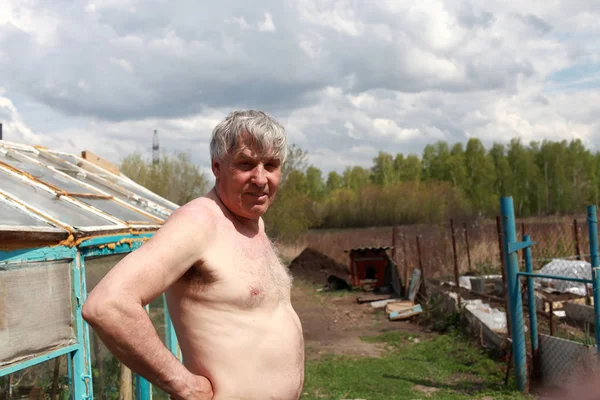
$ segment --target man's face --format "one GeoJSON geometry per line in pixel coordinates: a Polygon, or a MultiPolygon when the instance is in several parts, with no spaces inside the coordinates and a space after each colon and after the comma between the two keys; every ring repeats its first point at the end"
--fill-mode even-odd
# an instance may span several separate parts
{"type": "Polygon", "coordinates": [[[241,148],[224,156],[221,161],[212,160],[212,169],[215,176],[217,189],[221,200],[229,210],[239,217],[250,219],[257,219],[265,213],[274,200],[281,177],[281,163],[270,154],[260,154],[251,147],[247,147],[242,143],[241,148]]]}

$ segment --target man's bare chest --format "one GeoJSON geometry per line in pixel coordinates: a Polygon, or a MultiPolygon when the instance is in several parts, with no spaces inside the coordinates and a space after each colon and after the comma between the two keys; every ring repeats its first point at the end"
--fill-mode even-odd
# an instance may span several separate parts
{"type": "Polygon", "coordinates": [[[256,308],[262,306],[274,305],[289,299],[291,284],[291,278],[285,266],[281,263],[272,247],[268,245],[242,245],[227,247],[217,247],[211,250],[201,264],[195,266],[186,274],[190,287],[190,292],[201,299],[223,305],[229,305],[242,308],[256,308]]]}

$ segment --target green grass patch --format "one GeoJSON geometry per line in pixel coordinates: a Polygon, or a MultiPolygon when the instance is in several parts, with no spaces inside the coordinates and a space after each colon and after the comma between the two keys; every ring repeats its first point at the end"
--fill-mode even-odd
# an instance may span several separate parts
{"type": "Polygon", "coordinates": [[[471,343],[458,334],[436,336],[430,339],[425,339],[421,336],[402,332],[388,332],[381,336],[361,338],[365,341],[384,344],[387,354],[379,358],[328,355],[317,360],[308,360],[306,364],[306,376],[302,399],[375,399],[379,400],[414,399],[476,399],[488,396],[494,399],[525,399],[529,398],[518,393],[513,386],[504,387],[504,365],[491,359],[478,346],[471,343]]]}

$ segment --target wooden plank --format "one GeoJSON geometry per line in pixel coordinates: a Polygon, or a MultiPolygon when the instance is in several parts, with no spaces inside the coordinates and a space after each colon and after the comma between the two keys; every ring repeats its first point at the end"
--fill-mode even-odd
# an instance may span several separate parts
{"type": "Polygon", "coordinates": [[[385,308],[386,313],[396,312],[400,312],[400,311],[412,308],[414,306],[414,302],[409,300],[404,300],[406,301],[399,301],[388,303],[385,308]]]}
{"type": "Polygon", "coordinates": [[[11,229],[0,229],[0,250],[6,251],[26,248],[47,246],[59,244],[59,242],[68,238],[69,232],[63,230],[43,231],[37,231],[32,229],[20,231],[15,227],[11,229]]]}
{"type": "Polygon", "coordinates": [[[384,308],[388,303],[396,301],[396,299],[386,299],[382,300],[374,301],[370,303],[372,308],[378,309],[380,308],[384,308]]]}
{"type": "Polygon", "coordinates": [[[361,304],[364,303],[376,301],[381,300],[390,299],[394,297],[395,295],[390,294],[388,295],[370,295],[358,297],[356,299],[357,303],[361,304]]]}
{"type": "Polygon", "coordinates": [[[120,375],[119,390],[120,388],[119,399],[122,400],[132,400],[133,396],[132,375],[132,371],[128,367],[121,363],[120,366],[120,375]]]}
{"type": "Polygon", "coordinates": [[[409,292],[408,299],[414,301],[414,300],[419,289],[421,284],[421,280],[422,272],[420,269],[414,269],[413,272],[411,281],[409,289],[409,292]]]}
{"type": "Polygon", "coordinates": [[[90,193],[85,193],[69,192],[63,191],[59,193],[59,196],[64,195],[80,198],[102,199],[109,200],[113,199],[113,196],[100,194],[90,193]]]}
{"type": "Polygon", "coordinates": [[[102,168],[116,175],[120,175],[118,167],[112,163],[104,159],[92,152],[85,149],[82,153],[82,158],[97,166],[102,168]]]}
{"type": "Polygon", "coordinates": [[[411,308],[401,312],[393,312],[389,314],[388,315],[388,319],[391,321],[405,320],[417,315],[422,314],[423,310],[420,304],[419,304],[412,307],[411,308]]]}

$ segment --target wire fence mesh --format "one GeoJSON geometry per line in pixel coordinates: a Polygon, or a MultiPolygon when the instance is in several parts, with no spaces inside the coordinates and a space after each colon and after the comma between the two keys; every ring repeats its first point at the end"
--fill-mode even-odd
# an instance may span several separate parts
{"type": "Polygon", "coordinates": [[[559,386],[574,387],[580,384],[587,383],[594,375],[598,373],[598,364],[592,347],[583,345],[579,343],[561,338],[554,337],[546,335],[539,335],[539,375],[546,386],[559,386]]]}
{"type": "MultiPolygon", "coordinates": [[[[342,251],[353,247],[374,246],[394,246],[393,254],[401,279],[408,280],[415,268],[421,269],[427,285],[438,288],[441,282],[454,287],[458,281],[462,288],[461,292],[468,299],[479,298],[501,311],[507,310],[506,283],[503,268],[502,232],[499,218],[471,221],[454,220],[440,225],[418,225],[320,232],[311,232],[300,239],[298,246],[313,248],[343,264],[348,264],[348,255],[342,251]]],[[[586,217],[554,217],[521,219],[516,222],[517,239],[522,241],[523,235],[529,235],[535,243],[531,248],[533,272],[585,279],[591,279],[589,232],[586,217]]],[[[535,286],[535,311],[537,318],[536,333],[588,346],[594,343],[593,308],[589,288],[586,284],[533,278],[535,286]]],[[[527,279],[520,277],[523,304],[522,315],[518,319],[524,321],[528,356],[532,357],[528,305],[527,300],[527,279]]],[[[551,364],[569,365],[568,353],[552,349],[552,342],[545,341],[544,358],[551,364]]],[[[519,270],[525,271],[525,256],[521,250],[518,254],[519,270]]],[[[510,336],[510,325],[504,333],[510,336]]]]}

